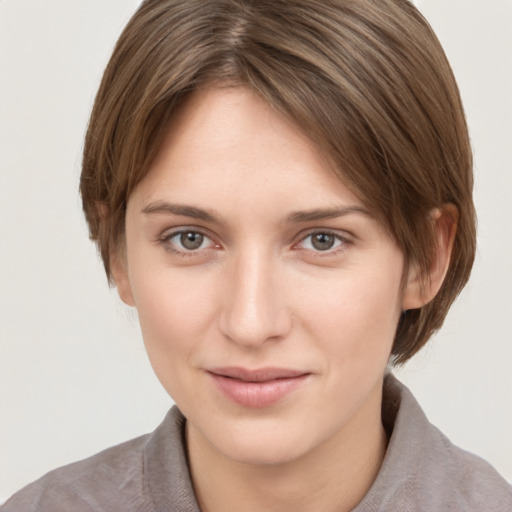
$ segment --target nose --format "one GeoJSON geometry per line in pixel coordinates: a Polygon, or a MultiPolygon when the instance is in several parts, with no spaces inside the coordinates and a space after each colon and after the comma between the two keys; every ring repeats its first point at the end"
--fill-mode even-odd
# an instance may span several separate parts
{"type": "Polygon", "coordinates": [[[223,334],[233,342],[246,347],[257,347],[270,340],[277,340],[286,336],[291,328],[291,318],[289,309],[285,299],[283,276],[278,262],[254,248],[239,256],[226,270],[226,279],[224,292],[223,310],[220,316],[220,328],[223,334]]]}

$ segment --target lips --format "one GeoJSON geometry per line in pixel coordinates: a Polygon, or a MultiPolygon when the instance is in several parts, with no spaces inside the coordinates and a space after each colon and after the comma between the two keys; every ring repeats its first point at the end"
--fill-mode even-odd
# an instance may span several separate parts
{"type": "Polygon", "coordinates": [[[225,368],[216,368],[207,371],[219,391],[232,402],[245,407],[254,408],[261,408],[268,407],[280,401],[297,389],[306,381],[310,373],[293,369],[279,368],[266,368],[253,370],[237,367],[229,367],[225,368]]]}

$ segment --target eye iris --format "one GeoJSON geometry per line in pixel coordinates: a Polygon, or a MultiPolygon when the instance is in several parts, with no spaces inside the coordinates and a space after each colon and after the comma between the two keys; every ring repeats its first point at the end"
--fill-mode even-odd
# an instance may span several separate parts
{"type": "Polygon", "coordinates": [[[331,249],[334,245],[335,241],[335,237],[333,235],[326,233],[319,233],[312,235],[312,244],[314,248],[318,250],[323,251],[331,249]]]}
{"type": "Polygon", "coordinates": [[[202,244],[204,240],[204,236],[202,234],[195,232],[183,232],[180,237],[180,241],[183,247],[190,250],[194,250],[199,248],[202,244]]]}

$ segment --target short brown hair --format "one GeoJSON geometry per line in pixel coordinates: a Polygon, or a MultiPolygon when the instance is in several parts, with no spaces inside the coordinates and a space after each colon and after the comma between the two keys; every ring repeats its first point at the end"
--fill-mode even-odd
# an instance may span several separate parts
{"type": "Polygon", "coordinates": [[[110,256],[124,236],[124,216],[128,197],[147,172],[177,105],[199,86],[210,83],[244,85],[253,89],[275,108],[292,119],[331,156],[338,175],[375,214],[403,250],[407,264],[414,262],[425,276],[437,249],[429,212],[452,202],[460,213],[452,257],[445,281],[435,299],[420,309],[408,311],[399,322],[393,352],[396,363],[403,363],[422,347],[434,331],[440,327],[451,304],[469,278],[475,251],[475,216],[472,198],[472,156],[464,114],[456,82],[441,46],[428,23],[408,0],[146,0],[128,23],[116,45],[97,94],[86,137],[80,187],[91,238],[97,242],[110,280],[110,256]]]}

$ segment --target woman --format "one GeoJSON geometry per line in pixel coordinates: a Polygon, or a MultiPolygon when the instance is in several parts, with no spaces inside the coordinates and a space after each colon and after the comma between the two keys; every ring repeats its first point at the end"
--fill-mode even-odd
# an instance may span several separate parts
{"type": "Polygon", "coordinates": [[[455,447],[427,421],[411,394],[389,374],[391,366],[408,361],[441,325],[449,307],[468,279],[476,247],[470,149],[457,87],[438,41],[414,7],[405,1],[156,1],[145,1],[121,35],[100,87],[86,137],[81,184],[83,203],[92,238],[98,243],[107,273],[124,302],[137,309],[147,350],[157,376],[177,405],[155,432],[51,473],[13,497],[1,510],[205,510],[505,510],[512,506],[511,488],[489,465],[455,447]]]}

